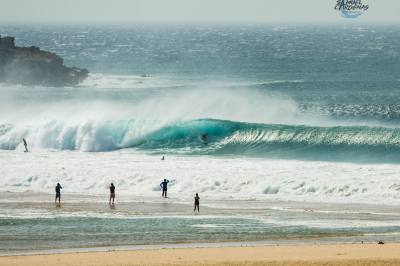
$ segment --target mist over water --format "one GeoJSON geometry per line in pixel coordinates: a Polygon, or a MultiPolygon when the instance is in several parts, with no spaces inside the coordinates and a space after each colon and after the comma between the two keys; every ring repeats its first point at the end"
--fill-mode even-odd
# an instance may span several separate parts
{"type": "Polygon", "coordinates": [[[0,148],[8,150],[21,149],[21,138],[27,138],[32,148],[64,150],[77,150],[94,152],[133,148],[149,152],[175,153],[192,154],[251,156],[270,158],[294,158],[351,161],[382,162],[397,162],[399,153],[398,130],[400,111],[398,106],[400,81],[397,76],[399,66],[395,63],[400,54],[396,43],[400,37],[396,27],[310,27],[236,26],[193,26],[189,27],[137,26],[118,27],[48,26],[0,26],[2,34],[15,35],[18,45],[37,45],[44,49],[56,52],[65,58],[66,64],[89,68],[92,73],[84,83],[74,88],[56,88],[21,86],[1,84],[0,115],[0,148]],[[204,146],[199,137],[207,131],[210,135],[209,145],[204,146]]]}
{"type": "Polygon", "coordinates": [[[164,243],[164,232],[170,242],[191,241],[241,241],[315,237],[344,236],[350,241],[368,241],[383,233],[385,240],[398,241],[398,222],[400,150],[400,67],[399,28],[392,26],[310,27],[277,27],[270,25],[235,26],[221,25],[162,26],[158,25],[99,26],[26,26],[0,25],[0,35],[15,35],[17,44],[23,46],[35,45],[62,55],[66,65],[88,68],[92,74],[78,87],[47,87],[0,84],[0,251],[53,248],[56,238],[60,247],[71,247],[92,246],[164,243]],[[56,182],[63,185],[63,207],[54,209],[51,203],[56,182]],[[117,209],[110,209],[106,203],[110,181],[117,186],[117,209]],[[192,200],[195,193],[201,196],[202,216],[192,217],[192,200]],[[169,178],[169,199],[160,199],[160,181],[169,178]],[[22,138],[27,140],[30,152],[24,153],[22,138]],[[160,237],[160,225],[168,223],[160,237]],[[208,133],[206,140],[201,136],[208,133]]]}

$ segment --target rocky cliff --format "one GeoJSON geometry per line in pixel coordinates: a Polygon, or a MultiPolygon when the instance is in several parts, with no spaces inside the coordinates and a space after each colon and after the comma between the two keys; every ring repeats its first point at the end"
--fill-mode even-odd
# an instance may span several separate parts
{"type": "Polygon", "coordinates": [[[58,86],[71,86],[79,84],[82,81],[88,76],[88,70],[72,67],[72,68],[64,66],[62,58],[54,53],[40,50],[38,47],[19,47],[15,46],[14,39],[13,37],[0,37],[0,82],[31,85],[58,86]]]}

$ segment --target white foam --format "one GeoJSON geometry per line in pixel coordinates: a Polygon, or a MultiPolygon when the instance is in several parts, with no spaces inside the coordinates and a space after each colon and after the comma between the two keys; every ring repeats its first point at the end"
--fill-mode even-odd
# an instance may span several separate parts
{"type": "Polygon", "coordinates": [[[95,73],[91,73],[80,85],[81,87],[85,87],[93,89],[141,89],[145,88],[148,89],[155,88],[159,88],[178,87],[182,85],[171,80],[165,79],[144,74],[140,76],[134,75],[114,75],[95,73]]]}
{"type": "MultiPolygon", "coordinates": [[[[314,120],[306,116],[299,118],[299,112],[296,102],[281,96],[248,90],[232,90],[221,88],[198,88],[187,90],[169,91],[164,94],[160,92],[138,92],[130,85],[128,91],[120,88],[125,83],[119,79],[127,80],[126,83],[137,82],[136,78],[145,80],[147,91],[152,85],[146,80],[151,78],[108,76],[104,79],[110,80],[99,86],[110,87],[114,81],[118,89],[107,89],[98,91],[95,84],[88,85],[84,88],[74,88],[72,92],[65,88],[61,89],[62,95],[75,95],[71,98],[64,99],[52,88],[48,88],[41,92],[49,100],[44,102],[35,98],[40,90],[29,88],[23,89],[32,93],[33,100],[22,103],[18,102],[24,92],[1,88],[4,98],[0,99],[0,126],[9,125],[13,128],[6,132],[0,132],[0,148],[7,149],[12,149],[19,145],[22,138],[26,138],[31,148],[74,149],[88,151],[102,151],[129,146],[136,143],[144,135],[167,125],[182,121],[206,118],[223,119],[235,121],[294,124],[314,120]],[[133,124],[125,125],[134,120],[133,124]]],[[[165,80],[161,84],[169,84],[165,80]]]]}
{"type": "Polygon", "coordinates": [[[201,198],[210,199],[262,199],[288,201],[300,201],[385,204],[392,205],[400,204],[400,183],[398,179],[400,165],[388,164],[369,165],[362,164],[315,162],[239,158],[189,157],[179,157],[167,156],[165,161],[161,161],[159,156],[149,156],[126,151],[103,153],[92,153],[65,151],[34,150],[28,153],[0,150],[0,191],[33,191],[53,193],[55,184],[60,181],[66,193],[77,193],[107,195],[107,187],[110,182],[116,184],[118,193],[132,198],[145,197],[160,197],[159,184],[164,177],[171,180],[169,194],[175,201],[191,202],[194,194],[199,193],[201,198]]]}

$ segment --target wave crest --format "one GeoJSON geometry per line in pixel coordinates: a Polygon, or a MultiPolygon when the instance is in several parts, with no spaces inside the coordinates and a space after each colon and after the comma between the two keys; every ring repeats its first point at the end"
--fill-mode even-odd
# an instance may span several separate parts
{"type": "Polygon", "coordinates": [[[400,129],[392,128],[353,126],[319,127],[291,125],[259,124],[209,119],[199,119],[163,125],[151,120],[123,120],[103,122],[87,122],[76,125],[70,125],[52,120],[39,127],[23,128],[15,127],[9,124],[0,126],[0,149],[16,149],[21,148],[21,138],[27,138],[30,146],[42,148],[76,150],[96,152],[132,148],[158,153],[227,155],[320,160],[371,161],[382,162],[400,162],[400,129]],[[205,143],[200,136],[206,133],[210,136],[205,143]]]}

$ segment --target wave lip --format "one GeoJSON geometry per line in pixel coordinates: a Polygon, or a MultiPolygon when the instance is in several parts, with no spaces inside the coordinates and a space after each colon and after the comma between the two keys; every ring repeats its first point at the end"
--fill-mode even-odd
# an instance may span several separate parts
{"type": "Polygon", "coordinates": [[[151,150],[159,150],[165,152],[178,150],[185,153],[198,154],[231,155],[277,158],[307,159],[314,160],[372,161],[381,162],[399,162],[398,155],[400,155],[400,129],[361,126],[353,127],[347,126],[325,127],[319,127],[287,125],[259,124],[206,119],[204,120],[196,120],[163,128],[149,135],[147,140],[138,147],[151,150]],[[209,142],[205,144],[199,140],[199,136],[205,132],[209,133],[209,142]]]}
{"type": "Polygon", "coordinates": [[[0,149],[16,149],[21,145],[20,140],[24,137],[30,140],[34,146],[43,148],[77,150],[96,152],[132,148],[154,153],[174,153],[190,155],[223,155],[294,159],[325,160],[380,162],[400,162],[400,129],[379,127],[355,126],[320,127],[299,125],[258,124],[233,121],[210,119],[199,119],[172,123],[165,125],[155,121],[123,120],[99,122],[87,122],[75,125],[69,125],[56,121],[50,121],[38,127],[18,128],[11,125],[0,125],[0,149]],[[201,135],[206,133],[209,135],[207,141],[202,140],[201,135]]]}

